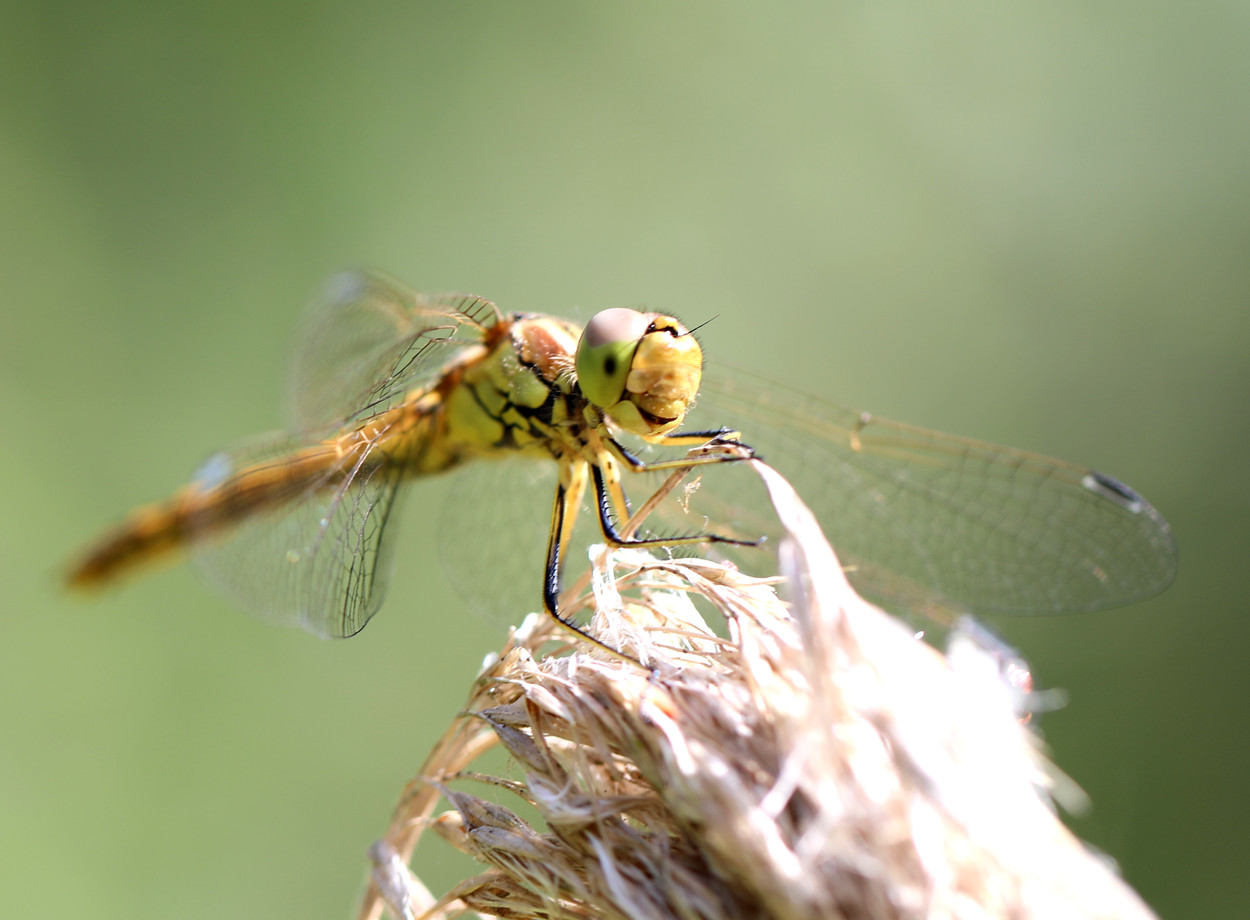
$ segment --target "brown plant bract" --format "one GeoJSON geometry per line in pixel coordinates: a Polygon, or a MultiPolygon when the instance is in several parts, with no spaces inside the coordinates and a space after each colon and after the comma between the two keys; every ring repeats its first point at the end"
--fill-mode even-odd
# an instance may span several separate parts
{"type": "Polygon", "coordinates": [[[701,559],[665,560],[630,552],[599,553],[586,599],[594,633],[646,667],[578,641],[546,618],[530,617],[479,677],[466,705],[405,791],[384,838],[373,848],[374,872],[358,917],[449,918],[473,911],[505,918],[944,918],[1147,918],[1153,916],[1136,895],[1062,826],[1041,791],[1052,774],[1019,718],[1019,695],[984,668],[955,667],[892,618],[854,594],[812,516],[778,475],[757,463],[789,536],[779,551],[788,603],[779,600],[772,584],[701,559]],[[436,899],[411,873],[406,862],[426,828],[483,863],[485,870],[436,899]],[[468,772],[475,758],[497,744],[507,749],[518,775],[510,780],[468,772]],[[727,641],[703,626],[693,596],[716,609],[729,625],[727,641]],[[452,810],[433,817],[440,798],[452,810]],[[497,803],[512,796],[518,811],[497,803]]]}

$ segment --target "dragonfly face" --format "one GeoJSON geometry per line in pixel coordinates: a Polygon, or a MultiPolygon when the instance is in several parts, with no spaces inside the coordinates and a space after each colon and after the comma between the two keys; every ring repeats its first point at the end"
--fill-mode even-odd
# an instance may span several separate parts
{"type": "Polygon", "coordinates": [[[1064,461],[884,420],[780,388],[750,374],[709,372],[695,338],[673,316],[616,309],[600,312],[585,326],[537,314],[503,314],[489,301],[465,295],[424,296],[380,276],[353,273],[336,280],[302,325],[292,371],[290,433],[251,441],[216,455],[192,483],[163,503],[139,510],[91,547],[69,575],[74,586],[100,585],[151,559],[186,547],[209,578],[242,607],[326,637],[352,636],[376,612],[386,591],[396,493],[405,480],[526,454],[556,471],[541,594],[546,611],[558,617],[562,568],[584,495],[592,496],[603,541],[658,549],[710,543],[729,556],[775,524],[767,507],[755,515],[718,468],[765,452],[812,506],[860,592],[895,609],[1027,613],[1087,610],[1131,602],[1166,588],[1176,569],[1175,549],[1167,523],[1140,495],[1109,477],[1064,461]],[[704,469],[695,498],[710,500],[696,515],[682,502],[644,501],[668,522],[661,537],[636,528],[624,483],[640,472],[676,473],[704,469]]]}
{"type": "Polygon", "coordinates": [[[673,317],[616,307],[596,314],[587,324],[578,345],[576,366],[582,394],[623,430],[644,437],[667,434],[679,427],[698,394],[702,371],[702,351],[696,339],[673,317]]]}

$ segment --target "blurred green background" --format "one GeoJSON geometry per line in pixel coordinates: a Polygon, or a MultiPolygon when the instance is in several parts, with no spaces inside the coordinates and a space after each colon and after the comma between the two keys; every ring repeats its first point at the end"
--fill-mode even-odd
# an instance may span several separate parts
{"type": "MultiPolygon", "coordinates": [[[[1245,602],[1250,305],[1250,15],[1241,3],[892,4],[224,3],[199,6],[124,0],[113,4],[9,2],[0,14],[0,431],[0,573],[0,916],[89,908],[94,917],[349,916],[396,795],[464,697],[481,656],[501,643],[501,627],[459,612],[421,518],[439,489],[420,489],[405,523],[400,569],[383,616],[352,642],[326,643],[234,613],[180,566],[86,604],[58,593],[59,567],[98,529],[177,486],[212,449],[277,424],[287,341],[304,302],[334,270],[372,264],[425,289],[473,290],[509,308],[584,315],[608,305],[651,305],[701,323],[706,347],[736,364],[886,415],[1085,462],[1131,482],[1171,519],[1182,551],[1181,575],[1169,593],[1127,610],[996,624],[1031,660],[1041,685],[1066,688],[1071,704],[1041,721],[1055,756],[1095,803],[1074,830],[1118,860],[1126,877],[1164,916],[1244,917],[1250,848],[1247,767],[1250,625],[1245,602]]],[[[419,855],[418,870],[440,891],[466,867],[435,846],[419,855]]]]}

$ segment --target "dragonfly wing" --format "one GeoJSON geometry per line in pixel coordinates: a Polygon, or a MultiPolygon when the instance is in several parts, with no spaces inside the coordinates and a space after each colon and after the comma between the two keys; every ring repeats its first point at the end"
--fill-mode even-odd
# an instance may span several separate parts
{"type": "MultiPolygon", "coordinates": [[[[441,561],[449,580],[474,612],[504,624],[516,624],[524,613],[541,609],[545,550],[556,483],[554,461],[518,456],[503,462],[483,460],[468,463],[453,474],[437,528],[441,561]]],[[[585,549],[568,563],[570,572],[578,572],[585,568],[585,549]]]]}
{"type": "MultiPolygon", "coordinates": [[[[349,637],[360,631],[377,610],[385,594],[391,571],[396,493],[403,469],[395,463],[373,462],[363,454],[349,461],[350,467],[327,468],[323,475],[272,507],[252,513],[219,534],[211,534],[192,543],[192,559],[205,578],[238,605],[264,618],[301,627],[323,638],[349,637]]],[[[209,459],[199,479],[223,477],[232,471],[270,462],[280,463],[302,445],[283,436],[266,441],[254,441],[209,459]]]]}
{"type": "Polygon", "coordinates": [[[932,607],[1013,614],[1075,612],[1127,604],[1163,590],[1176,574],[1176,551],[1169,525],[1149,503],[1124,485],[1089,469],[1024,451],[932,431],[879,418],[793,391],[740,371],[708,367],[697,415],[690,424],[697,427],[735,426],[763,458],[789,477],[816,513],[859,590],[883,604],[924,612],[932,607]]]}
{"type": "Polygon", "coordinates": [[[479,342],[482,332],[497,321],[500,313],[492,302],[472,295],[454,294],[427,295],[411,290],[403,284],[371,272],[347,272],[333,278],[305,316],[298,330],[289,378],[289,425],[293,431],[314,431],[368,417],[403,399],[408,392],[430,384],[460,351],[479,342]]]}

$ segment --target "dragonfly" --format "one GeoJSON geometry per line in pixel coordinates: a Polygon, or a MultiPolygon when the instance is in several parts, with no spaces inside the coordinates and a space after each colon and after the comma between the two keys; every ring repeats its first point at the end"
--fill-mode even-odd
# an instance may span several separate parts
{"type": "MultiPolygon", "coordinates": [[[[239,606],[324,637],[349,637],[361,631],[383,603],[394,558],[393,522],[404,483],[442,473],[525,460],[555,474],[542,563],[541,601],[544,612],[585,635],[562,610],[563,571],[583,504],[591,506],[603,543],[679,553],[701,547],[735,560],[756,560],[777,529],[764,503],[727,472],[765,454],[811,504],[860,593],[899,612],[1028,614],[1084,611],[1132,603],[1165,589],[1176,572],[1176,549],[1168,523],[1141,495],[1112,477],[1065,461],[895,422],[792,391],[750,373],[706,365],[698,338],[674,316],[616,307],[596,313],[585,325],[539,313],[506,313],[481,296],[422,294],[378,273],[352,271],[333,280],[299,328],[290,377],[290,430],[245,442],[211,457],[183,488],[162,502],[138,509],[88,547],[67,575],[71,587],[94,588],[184,549],[239,606]],[[635,483],[647,483],[642,509],[663,524],[650,525],[628,496],[635,483]]],[[[505,553],[529,549],[484,505],[485,524],[505,553]]],[[[495,577],[461,558],[451,565],[479,583],[495,577]]],[[[504,507],[516,496],[486,495],[504,507]]],[[[495,491],[535,493],[532,485],[495,491]]]]}

